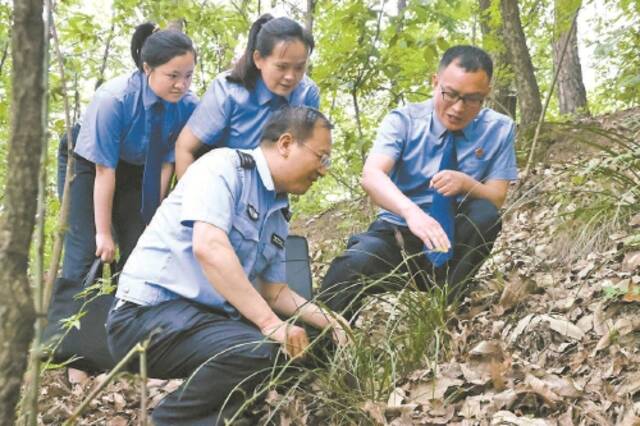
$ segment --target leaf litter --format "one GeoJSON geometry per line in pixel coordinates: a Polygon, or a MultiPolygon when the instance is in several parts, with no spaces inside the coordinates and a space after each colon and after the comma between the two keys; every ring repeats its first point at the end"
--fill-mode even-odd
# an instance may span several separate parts
{"type": "MultiPolygon", "coordinates": [[[[563,213],[569,206],[557,200],[558,189],[565,189],[577,163],[571,160],[535,166],[530,179],[513,194],[503,221],[503,230],[490,258],[477,275],[478,284],[462,303],[448,327],[451,343],[440,357],[396,380],[389,393],[378,400],[367,399],[357,407],[375,425],[603,425],[629,426],[640,425],[640,212],[608,235],[604,243],[577,247],[564,228],[563,213]]],[[[92,404],[78,424],[119,426],[139,424],[139,377],[125,374],[112,383],[92,404]]],[[[69,385],[60,369],[44,373],[38,424],[61,424],[103,377],[92,377],[85,383],[69,385]]],[[[326,230],[341,228],[327,225],[351,219],[336,208],[293,225],[309,236],[316,284],[333,257],[341,250],[343,238],[358,230],[353,222],[328,236],[326,230]]],[[[280,393],[273,389],[264,401],[252,409],[258,424],[290,425],[323,425],[322,408],[309,408],[319,403],[309,400],[309,393],[280,393]]],[[[150,409],[182,382],[150,379],[148,383],[150,409]]],[[[383,321],[395,310],[381,303],[379,311],[365,312],[363,321],[383,321]]],[[[364,224],[371,215],[371,206],[364,199],[360,203],[364,224]]]]}

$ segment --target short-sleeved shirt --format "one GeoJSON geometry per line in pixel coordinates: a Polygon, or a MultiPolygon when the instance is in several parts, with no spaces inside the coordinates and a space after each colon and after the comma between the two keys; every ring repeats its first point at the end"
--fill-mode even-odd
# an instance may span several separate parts
{"type": "Polygon", "coordinates": [[[192,164],[176,187],[162,203],[131,254],[119,278],[117,297],[142,305],[152,305],[182,297],[232,313],[237,312],[216,290],[206,277],[193,251],[193,226],[195,222],[205,222],[222,230],[226,233],[248,279],[255,285],[259,278],[266,282],[286,282],[285,256],[284,243],[288,234],[287,212],[288,198],[286,194],[276,193],[271,175],[261,147],[248,152],[255,160],[255,168],[243,168],[237,150],[224,148],[211,151],[192,164]]]}
{"type": "Polygon", "coordinates": [[[306,106],[318,108],[319,104],[319,90],[315,83],[309,78],[305,76],[291,93],[285,98],[275,94],[267,88],[262,78],[258,77],[255,88],[249,91],[242,85],[228,80],[229,71],[217,76],[204,95],[200,103],[186,125],[202,143],[215,147],[226,147],[244,149],[252,149],[259,145],[264,126],[273,112],[286,104],[293,106],[306,106]]]}
{"type": "MultiPolygon", "coordinates": [[[[430,206],[434,189],[429,187],[430,179],[438,172],[442,158],[446,128],[439,120],[434,110],[433,99],[421,103],[411,104],[393,111],[383,120],[370,153],[383,154],[392,158],[395,162],[390,174],[391,181],[410,199],[426,211],[430,206]]],[[[488,108],[483,108],[472,122],[454,136],[458,163],[458,170],[483,183],[489,180],[517,180],[517,170],[514,145],[515,127],[513,120],[488,108]]],[[[383,220],[400,225],[407,225],[403,218],[382,208],[378,216],[383,220]]]]}
{"type": "Polygon", "coordinates": [[[115,169],[120,160],[136,165],[144,165],[149,141],[151,121],[154,103],[162,102],[164,107],[163,128],[163,137],[164,151],[163,162],[175,162],[175,142],[180,131],[197,105],[197,98],[189,91],[176,103],[167,102],[158,97],[149,86],[147,77],[141,71],[136,71],[129,75],[124,75],[111,80],[101,86],[96,92],[83,117],[82,124],[75,149],[76,153],[91,162],[115,169]]]}

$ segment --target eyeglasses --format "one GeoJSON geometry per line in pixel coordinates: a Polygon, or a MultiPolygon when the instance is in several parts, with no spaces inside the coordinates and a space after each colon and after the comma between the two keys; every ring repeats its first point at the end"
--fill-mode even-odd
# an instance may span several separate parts
{"type": "Polygon", "coordinates": [[[461,99],[464,105],[472,107],[478,107],[482,105],[485,99],[485,96],[477,94],[461,95],[456,92],[452,91],[447,91],[440,85],[443,101],[449,104],[455,104],[461,99]]]}
{"type": "Polygon", "coordinates": [[[304,147],[314,154],[319,160],[323,168],[328,169],[330,168],[331,164],[331,159],[330,154],[321,154],[314,149],[313,149],[305,143],[302,144],[303,148],[304,147]]]}

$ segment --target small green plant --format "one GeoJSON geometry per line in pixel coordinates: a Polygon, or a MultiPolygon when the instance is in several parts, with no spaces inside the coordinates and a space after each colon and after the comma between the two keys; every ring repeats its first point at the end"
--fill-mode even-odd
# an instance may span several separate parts
{"type": "Polygon", "coordinates": [[[624,289],[615,286],[609,285],[605,285],[602,290],[603,292],[603,296],[605,300],[610,301],[618,300],[623,297],[626,293],[624,289]]]}
{"type": "Polygon", "coordinates": [[[352,331],[350,344],[327,351],[328,334],[324,332],[314,339],[312,344],[316,349],[310,351],[305,362],[301,364],[289,362],[273,368],[264,384],[245,400],[245,408],[272,389],[278,389],[280,397],[277,404],[272,404],[266,420],[267,424],[277,418],[278,413],[286,404],[296,400],[302,402],[310,417],[324,424],[339,425],[370,424],[372,420],[365,407],[372,403],[386,403],[391,392],[409,373],[422,366],[435,364],[445,354],[448,343],[446,330],[448,306],[448,289],[434,286],[426,291],[418,291],[411,276],[398,268],[385,276],[377,279],[364,279],[358,284],[363,291],[369,287],[388,285],[396,290],[390,293],[377,294],[367,298],[352,331]]]}

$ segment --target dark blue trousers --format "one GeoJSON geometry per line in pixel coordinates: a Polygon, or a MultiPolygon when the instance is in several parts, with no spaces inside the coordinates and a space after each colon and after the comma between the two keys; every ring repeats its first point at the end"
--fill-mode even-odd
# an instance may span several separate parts
{"type": "Polygon", "coordinates": [[[382,277],[399,267],[397,272],[409,273],[418,288],[424,290],[436,284],[448,283],[451,298],[461,295],[477,270],[488,256],[501,229],[501,222],[498,210],[492,203],[484,199],[467,199],[458,206],[455,224],[455,240],[453,258],[440,268],[434,268],[423,253],[423,242],[411,233],[408,228],[391,224],[382,220],[376,220],[366,232],[352,236],[347,243],[347,251],[333,260],[322,284],[322,290],[319,298],[336,312],[342,312],[348,319],[359,309],[361,300],[366,295],[402,288],[407,285],[406,279],[402,279],[395,274],[383,283],[372,285],[370,278],[382,277]]]}
{"type": "MultiPolygon", "coordinates": [[[[95,238],[96,231],[95,226],[93,194],[95,177],[95,164],[83,158],[75,155],[74,172],[70,186],[70,208],[68,220],[68,228],[65,235],[63,264],[62,269],[62,278],[74,281],[81,282],[95,258],[96,243],[95,238]]],[[[121,269],[143,231],[145,226],[140,213],[142,177],[143,167],[133,165],[120,161],[116,170],[116,187],[113,203],[112,221],[114,236],[119,248],[119,270],[121,269]]]]}
{"type": "Polygon", "coordinates": [[[231,392],[240,389],[251,391],[266,375],[275,361],[278,345],[265,339],[256,327],[245,320],[231,319],[226,313],[203,306],[184,299],[178,299],[147,307],[128,302],[110,313],[107,324],[109,347],[115,359],[121,359],[135,344],[153,334],[148,352],[148,372],[151,377],[168,379],[192,377],[178,389],[165,397],[153,411],[152,418],[156,426],[174,425],[201,426],[224,425],[223,419],[232,417],[244,400],[242,392],[231,392]],[[230,394],[229,402],[225,405],[225,401],[230,394]]]}

